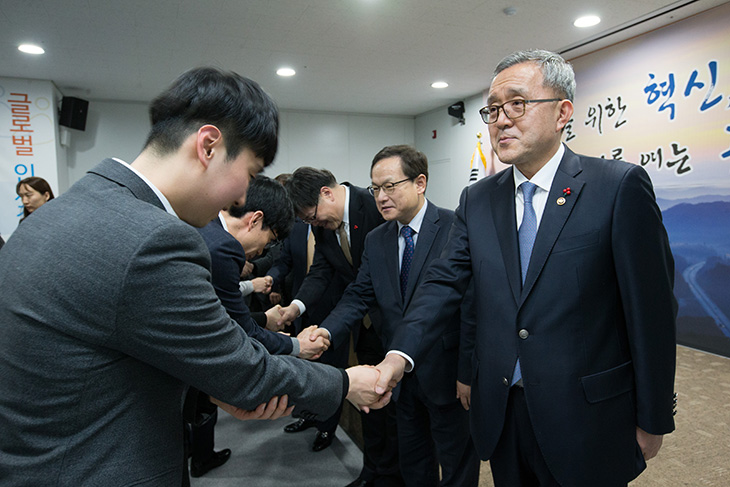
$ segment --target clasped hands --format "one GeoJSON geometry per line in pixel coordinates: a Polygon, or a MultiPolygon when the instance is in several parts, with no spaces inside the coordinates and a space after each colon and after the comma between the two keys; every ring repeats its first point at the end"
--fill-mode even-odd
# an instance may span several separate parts
{"type": "Polygon", "coordinates": [[[353,405],[367,413],[372,409],[380,409],[388,404],[392,395],[392,390],[402,378],[406,367],[406,361],[402,356],[395,354],[388,354],[381,363],[376,366],[361,365],[347,369],[350,385],[348,393],[346,397],[353,405]]]}

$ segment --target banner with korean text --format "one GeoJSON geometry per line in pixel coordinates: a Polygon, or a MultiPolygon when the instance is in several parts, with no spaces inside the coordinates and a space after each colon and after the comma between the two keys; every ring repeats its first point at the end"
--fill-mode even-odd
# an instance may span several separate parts
{"type": "Polygon", "coordinates": [[[31,176],[41,177],[48,181],[55,194],[58,195],[57,147],[56,141],[57,132],[57,113],[54,101],[54,88],[50,81],[32,80],[0,77],[0,233],[6,241],[15,228],[23,214],[23,207],[15,190],[18,181],[31,176]]]}
{"type": "Polygon", "coordinates": [[[574,151],[588,155],[625,160],[643,166],[652,178],[675,258],[675,294],[679,302],[678,339],[680,343],[730,357],[730,203],[730,29],[730,2],[706,12],[597,52],[571,60],[576,72],[577,90],[574,116],[564,132],[564,140],[574,151]]]}

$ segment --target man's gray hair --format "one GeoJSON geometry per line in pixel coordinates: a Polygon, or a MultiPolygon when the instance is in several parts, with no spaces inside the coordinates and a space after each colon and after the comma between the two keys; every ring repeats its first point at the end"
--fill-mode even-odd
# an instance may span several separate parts
{"type": "Polygon", "coordinates": [[[566,61],[558,54],[549,51],[533,49],[514,52],[502,59],[495,69],[493,79],[502,71],[517,64],[532,62],[539,66],[544,78],[543,86],[553,89],[557,95],[561,96],[573,102],[575,94],[576,85],[574,72],[571,64],[566,61]]]}

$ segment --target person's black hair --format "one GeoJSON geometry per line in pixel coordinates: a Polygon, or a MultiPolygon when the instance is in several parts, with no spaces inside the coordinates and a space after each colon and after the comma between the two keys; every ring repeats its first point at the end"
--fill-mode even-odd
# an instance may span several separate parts
{"type": "Polygon", "coordinates": [[[292,204],[284,187],[278,182],[263,175],[259,175],[250,182],[247,192],[244,206],[232,206],[228,211],[230,215],[236,218],[242,218],[245,214],[257,211],[263,211],[263,229],[271,228],[280,241],[288,236],[294,224],[294,213],[292,204]]]}
{"type": "Polygon", "coordinates": [[[333,188],[337,185],[336,179],[332,173],[325,169],[317,169],[307,166],[296,169],[287,184],[286,188],[293,203],[295,212],[299,215],[318,204],[320,192],[321,188],[325,186],[333,188]]]}
{"type": "Polygon", "coordinates": [[[428,181],[428,162],[427,157],[423,153],[408,145],[394,145],[392,146],[387,146],[382,149],[375,155],[371,164],[371,176],[373,167],[379,162],[384,159],[392,157],[399,157],[401,161],[401,167],[405,176],[413,180],[423,173],[428,181]]]}
{"type": "Polygon", "coordinates": [[[208,123],[215,126],[223,133],[228,160],[235,158],[243,149],[248,148],[268,166],[273,160],[277,150],[279,129],[278,110],[274,102],[256,82],[232,72],[210,67],[200,67],[185,72],[167,89],[151,102],[149,112],[152,127],[144,147],[152,147],[162,156],[176,151],[187,137],[208,123]]]}

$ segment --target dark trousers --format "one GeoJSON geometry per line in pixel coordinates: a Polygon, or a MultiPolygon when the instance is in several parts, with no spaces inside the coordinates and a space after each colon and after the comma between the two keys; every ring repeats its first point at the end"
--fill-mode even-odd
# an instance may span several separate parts
{"type": "MultiPolygon", "coordinates": [[[[329,349],[323,353],[319,360],[322,363],[330,365],[339,368],[347,368],[348,364],[348,359],[350,348],[349,339],[346,343],[342,343],[338,347],[329,349]]],[[[330,417],[322,421],[316,421],[315,425],[318,431],[334,434],[339,422],[342,411],[342,403],[336,412],[330,417]]]]}
{"type": "MultiPolygon", "coordinates": [[[[398,439],[401,472],[408,486],[419,487],[477,487],[479,480],[480,460],[471,438],[468,413],[457,399],[447,405],[436,405],[428,399],[416,375],[408,374],[401,382],[397,405],[398,439]],[[439,482],[439,464],[441,468],[441,482],[439,482]]],[[[454,397],[456,388],[454,383],[454,397]]]]}
{"type": "MultiPolygon", "coordinates": [[[[372,410],[368,413],[360,413],[362,421],[364,448],[364,461],[363,468],[359,477],[364,480],[372,482],[375,487],[397,487],[405,485],[400,470],[398,452],[398,433],[395,403],[391,402],[384,408],[377,410],[372,410]]],[[[382,361],[385,355],[382,344],[373,327],[366,328],[361,325],[356,350],[359,363],[365,365],[377,365],[382,361]]]]}
{"type": "Polygon", "coordinates": [[[183,487],[189,486],[188,469],[188,457],[192,463],[201,464],[210,459],[214,452],[214,430],[217,419],[217,406],[210,402],[208,395],[191,387],[186,395],[183,408],[184,428],[184,440],[185,450],[183,466],[183,487]]]}
{"type": "Polygon", "coordinates": [[[514,386],[510,389],[503,431],[490,461],[495,487],[559,487],[559,483],[555,480],[546,463],[537,442],[529,416],[524,389],[514,386]]]}

